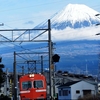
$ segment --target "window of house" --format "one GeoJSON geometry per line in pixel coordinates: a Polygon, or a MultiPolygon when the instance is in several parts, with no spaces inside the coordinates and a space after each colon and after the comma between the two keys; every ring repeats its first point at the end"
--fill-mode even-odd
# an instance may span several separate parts
{"type": "Polygon", "coordinates": [[[61,96],[61,90],[59,90],[59,96],[61,96]]]}
{"type": "Polygon", "coordinates": [[[76,90],[76,93],[79,94],[80,92],[80,90],[76,90]]]}
{"type": "Polygon", "coordinates": [[[63,90],[63,96],[67,96],[68,94],[68,90],[63,90]]]}

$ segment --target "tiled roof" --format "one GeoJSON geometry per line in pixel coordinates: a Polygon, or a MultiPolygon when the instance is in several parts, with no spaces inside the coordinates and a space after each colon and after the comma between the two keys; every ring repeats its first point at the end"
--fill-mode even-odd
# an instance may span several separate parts
{"type": "Polygon", "coordinates": [[[58,88],[63,87],[68,87],[76,83],[80,82],[81,81],[71,81],[73,82],[68,82],[65,84],[59,86],[58,88]]]}

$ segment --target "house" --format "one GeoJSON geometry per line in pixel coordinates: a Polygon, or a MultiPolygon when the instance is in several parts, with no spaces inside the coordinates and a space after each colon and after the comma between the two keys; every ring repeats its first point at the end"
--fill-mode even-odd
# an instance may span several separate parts
{"type": "Polygon", "coordinates": [[[73,82],[69,82],[65,84],[59,86],[58,89],[58,100],[76,100],[80,97],[84,97],[82,96],[89,94],[96,95],[96,91],[95,87],[96,89],[95,85],[92,84],[85,81],[71,81],[73,82]]]}

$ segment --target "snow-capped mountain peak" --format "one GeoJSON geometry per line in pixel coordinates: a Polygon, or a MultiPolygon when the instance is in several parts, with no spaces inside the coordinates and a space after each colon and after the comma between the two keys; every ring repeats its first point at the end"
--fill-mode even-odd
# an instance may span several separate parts
{"type": "Polygon", "coordinates": [[[63,29],[67,27],[76,28],[78,28],[90,26],[99,22],[100,22],[100,18],[99,20],[95,15],[99,13],[99,12],[96,11],[92,9],[85,5],[81,4],[68,4],[64,9],[56,14],[56,16],[55,16],[51,19],[52,21],[52,28],[59,29],[57,28],[62,29],[63,29]]]}
{"type": "Polygon", "coordinates": [[[96,19],[95,15],[99,13],[98,12],[92,9],[85,5],[81,4],[68,4],[59,14],[58,12],[58,16],[57,14],[53,19],[54,20],[56,18],[55,22],[62,22],[60,21],[64,22],[62,21],[68,21],[68,20],[74,23],[77,21],[80,21],[94,19],[95,20],[96,19]]]}
{"type": "MultiPolygon", "coordinates": [[[[78,28],[89,27],[95,24],[100,23],[100,18],[99,18],[96,16],[95,15],[100,13],[87,6],[83,4],[68,4],[66,7],[59,12],[57,12],[51,19],[50,17],[51,21],[51,27],[52,29],[61,30],[68,28],[74,28],[74,29],[78,28]]],[[[47,22],[46,22],[44,23],[43,23],[35,27],[37,27],[42,28],[47,27],[47,22]]]]}

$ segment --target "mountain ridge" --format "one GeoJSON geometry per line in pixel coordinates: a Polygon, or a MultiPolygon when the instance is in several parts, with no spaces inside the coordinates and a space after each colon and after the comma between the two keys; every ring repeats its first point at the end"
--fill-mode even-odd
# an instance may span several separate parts
{"type": "MultiPolygon", "coordinates": [[[[68,27],[76,29],[79,28],[87,27],[92,26],[98,23],[100,23],[100,19],[96,16],[95,15],[99,13],[100,12],[98,12],[87,6],[83,4],[68,4],[65,8],[60,11],[61,12],[56,13],[56,15],[51,18],[51,27],[52,29],[61,30],[68,28],[68,27]]],[[[47,27],[46,25],[46,21],[45,23],[40,24],[42,25],[35,26],[38,27],[42,28],[47,27]]]]}

